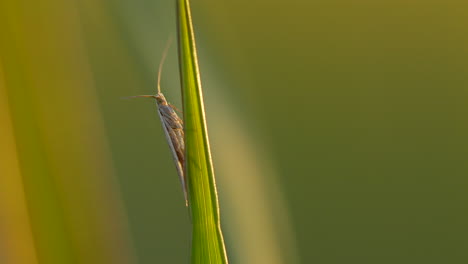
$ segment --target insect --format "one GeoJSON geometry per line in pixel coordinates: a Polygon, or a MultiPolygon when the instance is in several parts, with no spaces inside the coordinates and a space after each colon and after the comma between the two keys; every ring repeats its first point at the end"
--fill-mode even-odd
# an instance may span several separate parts
{"type": "Polygon", "coordinates": [[[157,109],[167,141],[169,145],[172,155],[182,187],[186,204],[188,207],[188,198],[186,180],[184,171],[185,157],[185,148],[184,137],[183,122],[176,112],[177,108],[168,103],[164,95],[162,94],[160,86],[161,75],[164,62],[171,43],[171,39],[169,39],[160,62],[158,70],[157,87],[157,93],[154,95],[142,95],[127,97],[130,98],[144,97],[151,98],[155,98],[157,109]]]}

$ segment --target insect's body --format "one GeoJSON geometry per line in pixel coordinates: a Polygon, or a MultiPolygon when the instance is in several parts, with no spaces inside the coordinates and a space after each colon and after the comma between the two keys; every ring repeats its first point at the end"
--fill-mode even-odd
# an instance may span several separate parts
{"type": "Polygon", "coordinates": [[[159,116],[171,151],[182,186],[186,203],[188,203],[187,191],[186,184],[186,180],[184,174],[184,164],[185,149],[184,138],[183,123],[177,114],[174,107],[169,104],[162,93],[157,93],[154,97],[156,100],[158,111],[159,116]]]}

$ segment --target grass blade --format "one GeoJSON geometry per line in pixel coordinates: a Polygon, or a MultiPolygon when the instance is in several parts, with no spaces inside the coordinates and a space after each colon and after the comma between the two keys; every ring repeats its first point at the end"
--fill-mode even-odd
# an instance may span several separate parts
{"type": "Polygon", "coordinates": [[[188,185],[190,209],[192,221],[192,252],[191,256],[192,264],[205,263],[227,263],[225,248],[222,233],[220,226],[218,200],[205,119],[202,91],[197,60],[195,41],[188,0],[177,0],[177,23],[180,71],[182,86],[183,106],[185,129],[186,162],[185,167],[188,185]]]}

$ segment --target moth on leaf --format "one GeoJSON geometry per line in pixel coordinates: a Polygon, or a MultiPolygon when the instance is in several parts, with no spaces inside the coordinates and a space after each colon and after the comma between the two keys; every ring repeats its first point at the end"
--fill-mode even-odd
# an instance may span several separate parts
{"type": "Polygon", "coordinates": [[[177,114],[175,106],[169,104],[161,91],[160,84],[162,69],[171,41],[169,40],[164,51],[158,70],[157,89],[157,93],[154,95],[141,95],[129,97],[127,98],[134,98],[141,97],[154,98],[156,103],[158,115],[159,115],[164,133],[172,154],[173,159],[179,176],[183,191],[186,204],[188,206],[187,182],[186,180],[184,168],[185,164],[185,150],[183,121],[177,114]]]}

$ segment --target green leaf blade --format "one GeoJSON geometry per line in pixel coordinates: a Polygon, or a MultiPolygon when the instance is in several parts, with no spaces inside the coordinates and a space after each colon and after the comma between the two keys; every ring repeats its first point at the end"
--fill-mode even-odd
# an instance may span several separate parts
{"type": "Polygon", "coordinates": [[[192,220],[192,253],[191,257],[192,263],[228,263],[222,233],[220,226],[218,200],[206,125],[202,93],[197,58],[195,41],[188,0],[177,0],[177,10],[179,59],[182,88],[186,153],[185,170],[188,185],[189,203],[192,220]]]}

